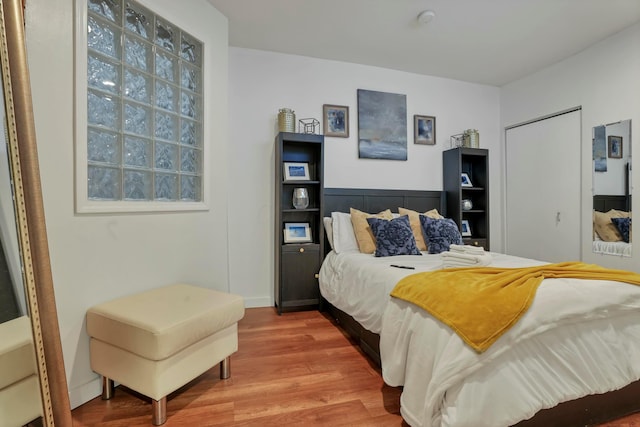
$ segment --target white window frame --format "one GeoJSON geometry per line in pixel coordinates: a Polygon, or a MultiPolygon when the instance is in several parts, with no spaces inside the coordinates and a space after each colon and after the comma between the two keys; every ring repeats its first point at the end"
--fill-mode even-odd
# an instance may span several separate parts
{"type": "MultiPolygon", "coordinates": [[[[203,99],[202,106],[203,125],[202,132],[202,160],[201,201],[140,201],[120,200],[116,201],[102,200],[93,200],[88,198],[88,158],[87,129],[88,125],[87,96],[88,92],[87,73],[88,47],[87,48],[88,0],[76,0],[75,31],[75,139],[74,143],[75,151],[75,207],[76,213],[174,212],[179,211],[205,211],[210,209],[208,197],[210,177],[210,149],[209,145],[211,130],[206,119],[207,113],[211,107],[206,85],[202,94],[203,99]]],[[[183,29],[203,41],[203,58],[202,75],[203,83],[211,78],[210,69],[206,64],[211,60],[206,52],[206,37],[190,30],[188,22],[180,22],[180,17],[159,10],[158,5],[153,1],[135,0],[139,3],[165,20],[183,29]]]]}

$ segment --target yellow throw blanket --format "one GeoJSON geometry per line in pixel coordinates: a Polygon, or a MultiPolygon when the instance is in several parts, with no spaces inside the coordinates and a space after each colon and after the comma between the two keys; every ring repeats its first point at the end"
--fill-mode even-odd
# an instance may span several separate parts
{"type": "Polygon", "coordinates": [[[640,285],[640,274],[628,271],[607,269],[597,265],[578,262],[565,262],[524,268],[504,268],[484,267],[458,268],[413,274],[400,280],[391,293],[391,296],[410,302],[424,309],[436,318],[449,326],[468,344],[479,353],[485,351],[504,333],[520,319],[530,306],[540,283],[546,278],[574,278],[596,280],[608,280],[640,285]]]}

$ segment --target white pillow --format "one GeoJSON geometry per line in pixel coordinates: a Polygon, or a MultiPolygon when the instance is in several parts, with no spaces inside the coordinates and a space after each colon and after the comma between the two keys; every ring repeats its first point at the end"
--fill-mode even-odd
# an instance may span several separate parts
{"type": "Polygon", "coordinates": [[[331,249],[334,249],[333,240],[333,231],[332,218],[330,217],[323,217],[323,224],[326,236],[330,245],[331,249]]]}
{"type": "Polygon", "coordinates": [[[349,213],[337,212],[332,212],[333,243],[333,248],[336,253],[351,252],[359,252],[359,250],[353,227],[349,213]]]}

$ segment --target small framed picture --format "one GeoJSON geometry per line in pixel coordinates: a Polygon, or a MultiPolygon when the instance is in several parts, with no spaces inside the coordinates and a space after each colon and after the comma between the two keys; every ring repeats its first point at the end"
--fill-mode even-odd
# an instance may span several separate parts
{"type": "Polygon", "coordinates": [[[473,187],[473,185],[469,176],[467,173],[462,173],[461,176],[461,186],[464,187],[473,187]]]}
{"type": "Polygon", "coordinates": [[[414,115],[414,144],[431,145],[435,145],[436,141],[436,128],[435,117],[431,116],[414,115]]]}
{"type": "Polygon", "coordinates": [[[304,243],[312,241],[310,227],[309,223],[285,223],[284,234],[284,243],[304,243]]]}
{"type": "Polygon", "coordinates": [[[323,114],[324,136],[349,138],[349,106],[344,106],[324,104],[323,107],[323,114]]]}
{"type": "Polygon", "coordinates": [[[623,136],[608,136],[608,158],[623,158],[623,136]]]}
{"type": "Polygon", "coordinates": [[[472,234],[470,226],[468,220],[463,219],[461,222],[461,235],[466,237],[470,237],[472,234]]]}
{"type": "Polygon", "coordinates": [[[284,177],[285,181],[297,181],[310,180],[308,163],[288,162],[284,162],[284,177]]]}

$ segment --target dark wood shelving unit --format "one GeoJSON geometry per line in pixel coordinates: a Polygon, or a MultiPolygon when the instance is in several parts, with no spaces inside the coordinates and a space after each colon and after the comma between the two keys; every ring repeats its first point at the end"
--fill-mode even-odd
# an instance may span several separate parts
{"type": "Polygon", "coordinates": [[[489,197],[489,174],[488,164],[489,154],[487,149],[460,147],[443,151],[443,184],[446,194],[447,216],[452,218],[460,228],[463,220],[468,221],[472,234],[471,236],[463,236],[464,243],[469,245],[482,246],[486,250],[490,250],[489,197]],[[473,186],[469,187],[462,186],[461,176],[464,172],[468,175],[473,186]],[[463,202],[466,198],[471,200],[473,207],[469,210],[463,210],[463,202]]]}
{"type": "Polygon", "coordinates": [[[274,300],[278,313],[319,308],[320,296],[317,279],[324,252],[324,234],[322,221],[323,203],[323,180],[324,136],[319,135],[280,132],[275,139],[275,267],[274,300]],[[308,223],[311,231],[311,243],[285,243],[284,238],[285,223],[308,223]],[[309,180],[285,181],[284,162],[307,163],[309,172],[309,180]],[[293,205],[293,190],[300,187],[306,188],[309,196],[309,207],[297,210],[293,205]]]}

